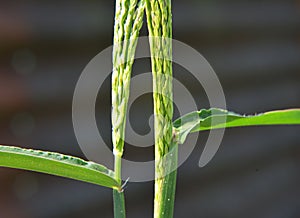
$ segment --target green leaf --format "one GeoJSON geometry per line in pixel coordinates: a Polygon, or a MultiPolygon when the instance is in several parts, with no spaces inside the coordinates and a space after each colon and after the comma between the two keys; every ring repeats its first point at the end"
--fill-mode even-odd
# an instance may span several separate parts
{"type": "Polygon", "coordinates": [[[180,118],[174,121],[173,125],[177,134],[177,139],[180,144],[183,144],[188,134],[191,132],[201,131],[215,129],[235,127],[251,126],[272,125],[283,125],[300,124],[300,109],[292,109],[272,111],[264,113],[253,115],[243,115],[232,112],[227,111],[222,109],[213,108],[211,109],[204,109],[187,114],[180,118]]]}
{"type": "Polygon", "coordinates": [[[75,157],[52,152],[42,151],[29,149],[25,149],[17,147],[0,145],[0,166],[5,167],[28,170],[38,172],[69,178],[90,183],[115,189],[119,189],[119,185],[114,178],[114,173],[102,165],[75,157]]]}

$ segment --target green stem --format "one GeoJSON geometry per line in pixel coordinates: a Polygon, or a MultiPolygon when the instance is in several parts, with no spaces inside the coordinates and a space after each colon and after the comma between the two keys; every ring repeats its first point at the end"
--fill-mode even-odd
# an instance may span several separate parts
{"type": "Polygon", "coordinates": [[[115,163],[115,172],[114,170],[115,175],[115,179],[120,183],[121,183],[121,163],[122,157],[118,155],[115,155],[114,161],[115,163]]]}
{"type": "Polygon", "coordinates": [[[150,45],[153,79],[153,89],[154,109],[155,119],[154,123],[155,129],[155,184],[154,207],[154,217],[158,218],[162,217],[166,218],[173,217],[173,212],[175,195],[176,179],[177,151],[177,144],[173,143],[172,137],[173,135],[172,128],[173,106],[172,79],[172,25],[171,4],[171,0],[147,0],[146,7],[147,21],[150,39],[149,40],[150,45]]]}
{"type": "Polygon", "coordinates": [[[113,190],[114,209],[114,217],[117,218],[124,218],[126,217],[125,204],[125,200],[124,193],[117,190],[113,190]]]}
{"type": "MultiPolygon", "coordinates": [[[[112,132],[113,152],[115,156],[115,178],[121,186],[122,181],[121,176],[121,159],[123,154],[125,131],[126,116],[129,93],[131,72],[134,59],[134,55],[137,43],[137,39],[139,34],[140,29],[142,26],[144,10],[144,0],[139,1],[137,0],[116,0],[115,22],[114,29],[113,65],[112,84],[112,132]]],[[[125,218],[125,202],[123,190],[113,190],[114,202],[114,216],[117,218],[125,218]]]]}
{"type": "Polygon", "coordinates": [[[175,197],[176,187],[176,182],[177,172],[176,168],[177,166],[178,148],[178,144],[172,143],[171,148],[168,153],[157,166],[158,173],[156,175],[162,172],[162,169],[164,169],[163,173],[167,174],[164,177],[156,178],[155,183],[155,187],[154,218],[171,218],[173,217],[175,197]]]}
{"type": "MultiPolygon", "coordinates": [[[[114,217],[117,218],[125,218],[126,216],[125,203],[125,199],[123,190],[113,190],[114,211],[114,217]]],[[[115,178],[119,184],[120,182],[121,184],[121,160],[122,160],[121,156],[117,155],[115,155],[115,178]]]]}

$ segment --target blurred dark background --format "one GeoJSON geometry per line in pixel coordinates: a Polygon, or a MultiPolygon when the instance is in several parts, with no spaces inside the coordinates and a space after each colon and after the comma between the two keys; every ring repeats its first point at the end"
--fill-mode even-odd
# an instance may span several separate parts
{"type": "MultiPolygon", "coordinates": [[[[43,1],[32,0],[22,1],[0,1],[0,143],[61,152],[84,157],[76,141],[72,126],[72,98],[76,82],[89,60],[112,43],[113,29],[114,1],[79,0],[43,1]]],[[[215,70],[223,86],[227,101],[228,109],[241,113],[255,113],[268,110],[300,107],[300,1],[284,0],[229,0],[225,1],[217,0],[205,1],[190,0],[186,1],[173,1],[173,18],[174,38],[192,46],[205,56],[215,70]]],[[[214,159],[205,168],[198,168],[198,161],[206,140],[208,133],[201,133],[196,147],[189,159],[179,168],[175,210],[175,217],[234,218],[300,218],[300,126],[281,126],[279,127],[253,127],[226,130],[222,145],[214,159]]],[[[0,218],[22,218],[113,217],[111,190],[80,182],[36,173],[0,168],[0,218]]],[[[153,182],[143,183],[129,183],[126,188],[128,217],[152,217],[153,182]]],[[[102,87],[97,104],[97,119],[101,125],[100,132],[109,144],[111,140],[110,107],[110,77],[102,87]]],[[[146,125],[152,110],[151,94],[139,98],[133,106],[130,117],[132,123],[144,135],[148,130],[146,125]]],[[[188,87],[199,107],[209,107],[204,91],[188,72],[175,66],[174,75],[188,87]]],[[[141,160],[145,157],[152,156],[152,147],[135,152],[133,147],[129,147],[127,156],[141,160]]],[[[134,75],[149,70],[149,60],[136,62],[134,75]]],[[[148,34],[145,27],[141,34],[148,34]]]]}

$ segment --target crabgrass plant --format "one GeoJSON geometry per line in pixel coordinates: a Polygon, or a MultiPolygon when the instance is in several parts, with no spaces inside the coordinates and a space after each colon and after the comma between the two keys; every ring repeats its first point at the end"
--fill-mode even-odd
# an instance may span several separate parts
{"type": "Polygon", "coordinates": [[[75,157],[47,151],[34,150],[2,145],[0,147],[0,166],[27,170],[49,174],[86,182],[113,189],[114,211],[114,216],[118,218],[125,218],[125,200],[121,177],[121,159],[123,154],[127,106],[129,95],[130,80],[136,45],[144,14],[146,14],[150,46],[153,77],[153,88],[155,140],[155,181],[154,210],[153,214],[155,218],[168,217],[173,217],[176,181],[176,172],[178,144],[183,144],[188,134],[194,132],[233,127],[268,125],[283,125],[300,124],[300,109],[291,109],[274,111],[253,115],[242,115],[217,108],[205,109],[187,114],[173,122],[172,91],[172,64],[171,60],[172,52],[172,25],[171,0],[116,0],[114,35],[112,90],[112,128],[113,153],[115,157],[115,165],[114,170],[108,169],[102,165],[75,157]],[[210,122],[216,118],[220,122],[210,122]],[[165,158],[168,154],[169,158],[165,158]]]}

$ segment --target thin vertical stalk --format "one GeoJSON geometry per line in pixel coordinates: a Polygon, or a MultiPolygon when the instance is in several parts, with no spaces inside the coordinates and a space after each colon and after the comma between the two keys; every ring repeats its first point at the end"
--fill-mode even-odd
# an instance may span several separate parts
{"type": "Polygon", "coordinates": [[[147,23],[150,37],[149,41],[150,45],[153,79],[153,89],[154,111],[155,119],[154,123],[155,129],[155,184],[154,207],[154,217],[158,218],[162,217],[166,218],[173,217],[173,212],[175,195],[176,179],[177,151],[177,144],[173,142],[172,122],[173,112],[172,74],[172,25],[171,0],[147,0],[146,7],[147,23]]]}
{"type": "MultiPolygon", "coordinates": [[[[121,160],[123,153],[124,146],[125,128],[127,108],[129,93],[131,72],[134,59],[134,55],[140,28],[142,27],[143,16],[144,12],[144,0],[139,1],[137,0],[116,0],[115,20],[114,31],[113,63],[112,86],[112,131],[113,151],[115,158],[115,179],[121,184],[122,181],[121,176],[121,160]]],[[[117,218],[125,218],[125,200],[123,190],[113,190],[114,206],[114,216],[117,218]]]]}

